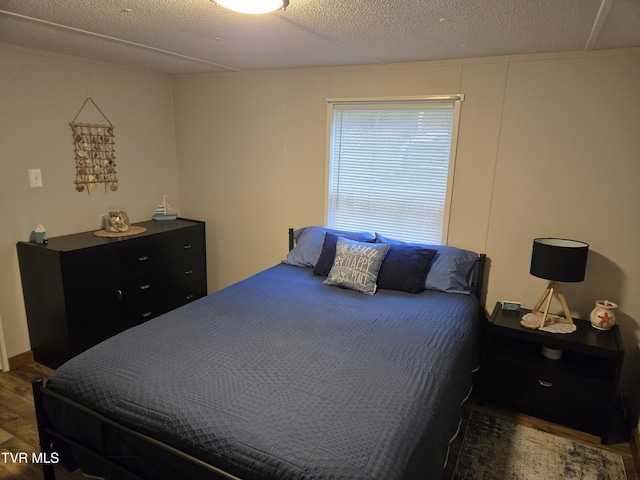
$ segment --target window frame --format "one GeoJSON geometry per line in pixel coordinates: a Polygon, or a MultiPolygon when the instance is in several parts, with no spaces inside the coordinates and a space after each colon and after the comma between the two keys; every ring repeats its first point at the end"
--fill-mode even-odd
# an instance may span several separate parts
{"type": "Polygon", "coordinates": [[[332,169],[333,131],[334,111],[336,105],[350,105],[368,107],[379,105],[395,105],[422,104],[435,103],[440,104],[450,102],[453,109],[453,118],[445,198],[440,245],[447,245],[449,230],[452,198],[453,194],[459,129],[461,110],[461,104],[464,100],[464,94],[450,94],[446,95],[407,96],[389,97],[343,97],[327,99],[327,133],[325,193],[325,224],[330,227],[329,223],[330,217],[330,203],[333,173],[332,169]]]}

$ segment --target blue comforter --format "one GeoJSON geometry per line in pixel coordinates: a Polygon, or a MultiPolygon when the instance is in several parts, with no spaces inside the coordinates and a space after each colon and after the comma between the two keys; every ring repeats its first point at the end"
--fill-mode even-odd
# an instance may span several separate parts
{"type": "MultiPolygon", "coordinates": [[[[79,355],[58,369],[48,382],[48,387],[128,426],[174,446],[243,479],[441,479],[449,442],[459,426],[460,404],[471,389],[471,373],[475,365],[476,325],[480,306],[474,296],[427,291],[417,295],[383,289],[371,296],[323,284],[309,269],[281,264],[229,287],[120,334],[79,355]]],[[[60,429],[72,429],[67,415],[56,419],[56,408],[48,401],[46,410],[60,429]]]]}

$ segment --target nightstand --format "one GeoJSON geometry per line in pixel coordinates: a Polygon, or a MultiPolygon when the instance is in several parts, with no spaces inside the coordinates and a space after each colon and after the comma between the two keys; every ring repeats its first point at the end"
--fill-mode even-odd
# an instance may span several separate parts
{"type": "Polygon", "coordinates": [[[557,334],[527,329],[520,325],[520,319],[531,310],[512,311],[504,310],[498,301],[493,311],[487,330],[487,340],[482,363],[482,393],[483,400],[550,421],[600,436],[602,443],[606,443],[612,419],[612,412],[616,397],[624,350],[618,326],[606,331],[595,330],[588,321],[573,319],[578,329],[571,334],[557,334]],[[542,346],[562,350],[561,359],[553,360],[542,356],[542,346]]]}

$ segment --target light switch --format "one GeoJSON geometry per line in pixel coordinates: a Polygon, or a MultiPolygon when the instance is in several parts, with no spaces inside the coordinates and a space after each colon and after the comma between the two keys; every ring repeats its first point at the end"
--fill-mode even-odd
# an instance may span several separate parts
{"type": "Polygon", "coordinates": [[[42,177],[41,174],[41,170],[39,169],[29,169],[28,171],[29,175],[30,185],[31,188],[43,187],[42,177]]]}

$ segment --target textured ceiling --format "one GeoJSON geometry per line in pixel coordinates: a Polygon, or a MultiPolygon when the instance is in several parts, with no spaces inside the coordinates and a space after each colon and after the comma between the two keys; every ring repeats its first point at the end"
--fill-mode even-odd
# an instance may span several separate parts
{"type": "Polygon", "coordinates": [[[401,62],[557,51],[592,50],[640,46],[640,0],[408,0],[393,2],[386,0],[291,0],[287,11],[258,16],[237,14],[206,0],[0,0],[0,42],[177,74],[401,62]]]}

